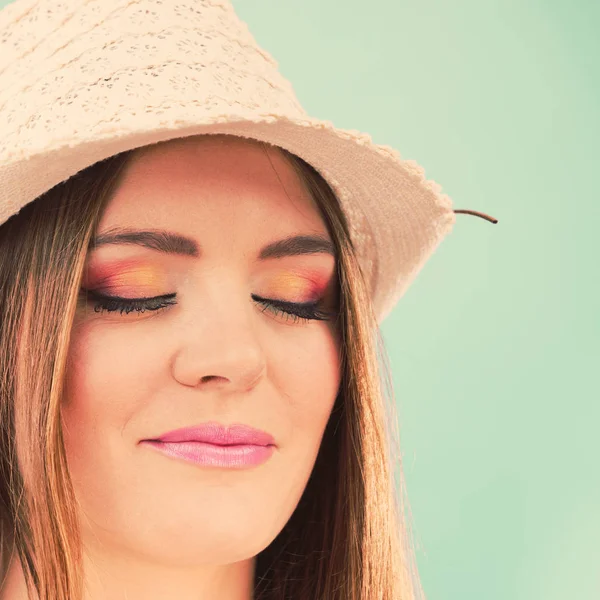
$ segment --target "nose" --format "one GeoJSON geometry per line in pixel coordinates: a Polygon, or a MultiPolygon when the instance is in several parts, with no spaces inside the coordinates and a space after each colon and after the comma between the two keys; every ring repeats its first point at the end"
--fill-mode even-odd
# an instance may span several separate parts
{"type": "Polygon", "coordinates": [[[252,312],[255,308],[248,300],[248,305],[236,304],[237,310],[217,308],[209,313],[208,309],[204,310],[201,317],[194,319],[194,323],[183,328],[178,346],[172,361],[172,375],[179,383],[188,387],[196,387],[227,388],[232,391],[246,392],[254,387],[266,371],[266,360],[252,317],[252,312]]]}

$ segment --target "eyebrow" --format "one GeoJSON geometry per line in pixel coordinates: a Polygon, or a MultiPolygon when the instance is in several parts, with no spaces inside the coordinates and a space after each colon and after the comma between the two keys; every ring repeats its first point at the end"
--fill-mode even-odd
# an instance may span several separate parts
{"type": "MultiPolygon", "coordinates": [[[[162,230],[141,230],[117,227],[108,230],[95,237],[91,242],[89,247],[90,251],[102,246],[126,244],[138,245],[153,250],[164,253],[196,257],[200,255],[201,249],[195,240],[181,235],[162,230]]],[[[259,255],[259,260],[275,259],[290,256],[309,254],[326,253],[335,257],[335,249],[333,244],[328,238],[321,235],[295,235],[271,242],[262,248],[259,255]]]]}

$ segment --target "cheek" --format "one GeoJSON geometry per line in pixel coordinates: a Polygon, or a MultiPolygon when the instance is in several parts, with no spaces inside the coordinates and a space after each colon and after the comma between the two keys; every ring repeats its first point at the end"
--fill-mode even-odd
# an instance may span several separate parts
{"type": "Polygon", "coordinates": [[[64,393],[61,412],[65,431],[65,446],[75,468],[80,463],[83,468],[87,456],[91,461],[100,450],[110,455],[123,441],[121,434],[124,427],[140,410],[156,386],[158,374],[156,364],[160,358],[154,355],[161,344],[138,343],[132,344],[132,334],[124,327],[97,327],[87,324],[73,329],[69,351],[64,393]]]}
{"type": "Polygon", "coordinates": [[[297,339],[279,348],[279,352],[273,354],[269,360],[271,367],[271,379],[285,401],[283,405],[288,413],[286,417],[291,428],[290,440],[316,455],[317,447],[327,422],[339,389],[341,376],[338,337],[329,330],[328,325],[324,324],[314,335],[308,335],[302,338],[300,344],[297,339]]]}

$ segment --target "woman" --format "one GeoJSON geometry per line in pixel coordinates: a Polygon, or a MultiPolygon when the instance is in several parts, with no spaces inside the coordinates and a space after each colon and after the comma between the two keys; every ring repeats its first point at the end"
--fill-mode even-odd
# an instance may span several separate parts
{"type": "Polygon", "coordinates": [[[399,459],[392,407],[378,373],[378,326],[455,221],[450,202],[415,164],[353,132],[344,132],[306,116],[269,55],[259,49],[228,3],[213,1],[110,0],[97,3],[16,0],[0,17],[3,43],[0,108],[5,145],[0,156],[0,307],[1,415],[0,464],[2,600],[39,599],[299,599],[411,600],[421,593],[401,498],[402,482],[393,477],[399,459]]]}

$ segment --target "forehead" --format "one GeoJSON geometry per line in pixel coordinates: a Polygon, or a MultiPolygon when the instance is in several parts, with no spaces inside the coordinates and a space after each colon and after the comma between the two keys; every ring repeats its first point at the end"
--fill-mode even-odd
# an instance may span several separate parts
{"type": "Polygon", "coordinates": [[[142,148],[135,151],[123,174],[118,187],[109,201],[100,224],[100,228],[117,225],[179,228],[194,225],[203,230],[210,225],[225,227],[275,227],[278,231],[304,229],[326,233],[326,229],[317,205],[292,167],[278,149],[265,146],[259,142],[226,136],[198,136],[172,140],[158,145],[142,148]]]}

